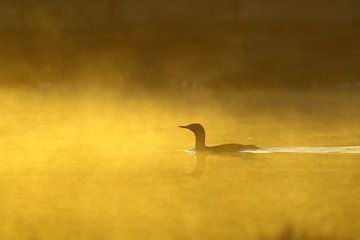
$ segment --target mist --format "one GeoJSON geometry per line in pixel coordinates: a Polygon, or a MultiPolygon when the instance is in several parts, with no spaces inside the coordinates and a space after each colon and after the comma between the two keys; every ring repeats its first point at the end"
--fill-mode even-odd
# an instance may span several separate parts
{"type": "Polygon", "coordinates": [[[359,161],[360,130],[358,126],[360,115],[360,45],[360,5],[358,1],[273,1],[257,0],[195,1],[91,1],[13,1],[7,0],[0,3],[0,146],[0,188],[1,198],[0,217],[4,223],[0,228],[1,239],[303,239],[355,239],[360,233],[356,222],[359,216],[359,161]],[[298,149],[294,152],[240,152],[224,154],[196,152],[194,134],[177,126],[200,122],[206,130],[206,143],[209,148],[226,143],[254,144],[262,149],[298,149]],[[356,149],[351,152],[317,152],[313,149],[356,149]]]}
{"type": "Polygon", "coordinates": [[[274,2],[271,6],[263,1],[225,1],[221,3],[206,1],[194,3],[183,1],[175,1],[171,3],[135,1],[110,1],[87,3],[81,1],[63,2],[57,1],[45,2],[41,1],[25,2],[3,1],[1,9],[1,28],[4,33],[1,37],[2,63],[1,76],[3,85],[27,86],[34,87],[52,85],[57,89],[65,86],[82,88],[95,84],[102,87],[140,89],[165,93],[168,89],[195,88],[207,89],[230,88],[242,89],[255,88],[316,88],[320,90],[327,88],[358,88],[359,68],[358,43],[360,39],[359,30],[359,4],[355,1],[338,2],[330,4],[325,1],[288,3],[281,1],[274,2]]]}

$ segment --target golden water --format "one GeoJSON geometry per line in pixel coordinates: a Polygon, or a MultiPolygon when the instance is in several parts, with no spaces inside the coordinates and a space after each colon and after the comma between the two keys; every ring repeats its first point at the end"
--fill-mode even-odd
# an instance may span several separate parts
{"type": "Polygon", "coordinates": [[[127,97],[107,92],[90,90],[84,93],[49,94],[15,89],[3,89],[1,95],[0,146],[0,239],[247,239],[357,239],[360,234],[360,154],[273,153],[263,154],[213,155],[194,157],[183,150],[193,146],[193,137],[191,133],[176,126],[193,122],[202,122],[206,128],[208,145],[228,142],[249,143],[265,147],[292,147],[347,146],[360,145],[360,130],[358,126],[360,98],[356,95],[338,92],[329,92],[325,94],[301,92],[265,92],[222,93],[215,98],[212,94],[183,99],[179,96],[172,101],[142,95],[136,98],[127,97]]]}

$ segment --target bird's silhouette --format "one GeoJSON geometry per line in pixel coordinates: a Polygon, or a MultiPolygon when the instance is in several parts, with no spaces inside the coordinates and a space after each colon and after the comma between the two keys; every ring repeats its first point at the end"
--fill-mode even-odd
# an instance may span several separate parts
{"type": "Polygon", "coordinates": [[[187,129],[191,131],[195,134],[195,151],[199,152],[220,153],[233,153],[246,150],[253,150],[260,149],[260,148],[254,145],[245,145],[232,143],[213,146],[206,146],[205,141],[205,130],[204,128],[201,124],[197,123],[193,123],[186,126],[179,126],[179,127],[187,129]]]}

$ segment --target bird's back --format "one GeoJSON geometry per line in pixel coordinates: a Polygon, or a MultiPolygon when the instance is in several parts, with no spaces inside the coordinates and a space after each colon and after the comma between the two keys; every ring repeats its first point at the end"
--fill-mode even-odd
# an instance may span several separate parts
{"type": "Polygon", "coordinates": [[[207,150],[211,152],[219,152],[217,153],[224,152],[236,152],[246,150],[255,150],[260,148],[254,145],[246,145],[230,143],[231,144],[224,144],[215,146],[207,147],[207,150]]]}

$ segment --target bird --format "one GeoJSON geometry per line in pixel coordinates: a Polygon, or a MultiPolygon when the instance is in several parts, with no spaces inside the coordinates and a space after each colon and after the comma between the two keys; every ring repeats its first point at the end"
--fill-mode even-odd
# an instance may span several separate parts
{"type": "Polygon", "coordinates": [[[261,148],[254,145],[245,145],[233,143],[217,145],[215,146],[206,146],[205,141],[205,130],[203,126],[199,123],[191,123],[191,124],[184,126],[180,126],[178,127],[187,129],[191,131],[195,134],[195,150],[196,152],[217,153],[233,153],[246,150],[256,150],[261,149],[261,148]]]}

